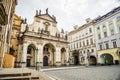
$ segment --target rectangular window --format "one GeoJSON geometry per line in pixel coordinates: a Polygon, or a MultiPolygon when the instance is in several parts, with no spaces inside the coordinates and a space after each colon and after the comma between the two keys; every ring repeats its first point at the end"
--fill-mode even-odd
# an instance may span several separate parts
{"type": "Polygon", "coordinates": [[[100,49],[101,51],[102,49],[102,45],[99,45],[100,49]]]}
{"type": "Polygon", "coordinates": [[[92,29],[90,28],[89,27],[89,32],[92,33],[92,29]]]}
{"type": "Polygon", "coordinates": [[[86,51],[89,53],[89,50],[86,51]]]}
{"type": "Polygon", "coordinates": [[[76,44],[78,49],[78,42],[76,44]]]}
{"type": "Polygon", "coordinates": [[[99,30],[100,29],[98,25],[97,30],[99,30]]]}
{"type": "Polygon", "coordinates": [[[81,42],[79,42],[79,46],[81,47],[81,42]]]}
{"type": "Polygon", "coordinates": [[[85,55],[85,51],[84,49],[84,53],[85,55]]]}
{"type": "Polygon", "coordinates": [[[91,37],[90,42],[91,40],[91,44],[93,44],[93,39],[91,37]]]}
{"type": "Polygon", "coordinates": [[[89,41],[87,40],[86,39],[87,45],[89,45],[89,41]]]}
{"type": "Polygon", "coordinates": [[[75,42],[74,44],[74,50],[75,48],[75,42]]]}
{"type": "Polygon", "coordinates": [[[91,52],[94,52],[94,49],[91,49],[91,52]]]}
{"type": "Polygon", "coordinates": [[[109,45],[110,44],[106,43],[106,49],[109,49],[109,45]]]}
{"type": "Polygon", "coordinates": [[[107,32],[104,32],[104,37],[107,37],[107,32]]]}
{"type": "Polygon", "coordinates": [[[111,29],[111,35],[114,35],[114,29],[111,29]]]}
{"type": "Polygon", "coordinates": [[[101,39],[101,34],[98,34],[98,39],[101,39]]]}
{"type": "Polygon", "coordinates": [[[117,48],[117,45],[115,40],[113,43],[113,48],[117,48]]]}
{"type": "Polygon", "coordinates": [[[85,42],[83,40],[83,46],[85,46],[85,42]]]}

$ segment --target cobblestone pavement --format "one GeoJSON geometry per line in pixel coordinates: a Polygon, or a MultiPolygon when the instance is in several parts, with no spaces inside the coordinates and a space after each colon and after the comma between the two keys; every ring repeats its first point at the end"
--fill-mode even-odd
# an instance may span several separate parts
{"type": "Polygon", "coordinates": [[[71,68],[65,69],[59,69],[53,70],[55,69],[51,70],[47,70],[43,71],[44,73],[53,78],[55,79],[53,80],[120,80],[120,65],[113,65],[111,66],[94,66],[86,67],[80,66],[76,68],[73,68],[69,69],[71,68]]]}

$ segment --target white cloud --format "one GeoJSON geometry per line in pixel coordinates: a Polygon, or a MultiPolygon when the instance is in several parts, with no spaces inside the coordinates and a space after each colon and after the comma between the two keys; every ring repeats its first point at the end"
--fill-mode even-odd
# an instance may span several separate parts
{"type": "Polygon", "coordinates": [[[35,14],[36,9],[41,9],[42,11],[42,13],[44,13],[46,8],[49,8],[49,12],[51,15],[55,15],[57,19],[58,23],[58,28],[61,29],[59,28],[64,28],[66,30],[71,30],[74,25],[79,25],[79,26],[85,23],[85,19],[89,17],[93,18],[92,19],[98,16],[99,15],[103,15],[110,11],[112,9],[118,6],[120,6],[120,1],[114,0],[19,0],[18,3],[18,5],[16,9],[16,13],[24,18],[25,17],[29,18],[28,19],[28,23],[32,23],[33,19],[33,18],[35,14]]]}

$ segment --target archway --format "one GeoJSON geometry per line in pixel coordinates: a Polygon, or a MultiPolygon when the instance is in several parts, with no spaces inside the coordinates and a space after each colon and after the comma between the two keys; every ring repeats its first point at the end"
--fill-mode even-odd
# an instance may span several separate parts
{"type": "Polygon", "coordinates": [[[49,43],[47,44],[45,44],[43,48],[43,66],[53,66],[55,63],[55,46],[54,48],[53,44],[49,43]]]}
{"type": "Polygon", "coordinates": [[[65,48],[61,48],[61,65],[65,65],[66,63],[66,57],[65,59],[66,53],[66,49],[65,48]]]}
{"type": "Polygon", "coordinates": [[[34,67],[36,63],[34,62],[36,62],[35,57],[35,52],[36,48],[35,45],[31,44],[30,44],[27,49],[27,54],[26,67],[34,67]]]}
{"type": "Polygon", "coordinates": [[[43,66],[48,66],[48,57],[46,56],[44,56],[43,61],[43,66]]]}
{"type": "Polygon", "coordinates": [[[76,50],[75,49],[73,53],[74,59],[74,65],[79,65],[79,52],[76,50]]]}
{"type": "Polygon", "coordinates": [[[113,56],[111,54],[107,53],[103,54],[100,56],[101,63],[106,64],[108,65],[113,64],[113,56]]]}
{"type": "Polygon", "coordinates": [[[92,65],[96,65],[97,64],[97,60],[95,56],[90,56],[89,64],[92,65]]]}

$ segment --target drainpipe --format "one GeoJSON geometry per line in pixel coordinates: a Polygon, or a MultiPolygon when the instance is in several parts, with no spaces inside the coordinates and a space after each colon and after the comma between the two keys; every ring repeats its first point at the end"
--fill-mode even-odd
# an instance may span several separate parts
{"type": "MultiPolygon", "coordinates": [[[[7,32],[10,26],[10,19],[9,21],[11,14],[10,16],[12,7],[13,0],[11,0],[10,5],[10,7],[8,11],[8,23],[5,30],[4,40],[3,47],[3,53],[2,57],[1,66],[0,65],[1,69],[3,67],[3,63],[4,55],[6,51],[5,52],[6,45],[6,41],[8,33],[9,32],[7,32]]],[[[7,51],[8,51],[8,50],[7,49],[7,51]]]]}

